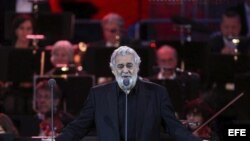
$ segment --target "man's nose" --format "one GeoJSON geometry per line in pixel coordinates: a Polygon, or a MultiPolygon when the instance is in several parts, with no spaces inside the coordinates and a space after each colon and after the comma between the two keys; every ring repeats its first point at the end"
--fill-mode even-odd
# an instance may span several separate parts
{"type": "Polygon", "coordinates": [[[125,73],[128,73],[129,71],[130,70],[126,67],[124,67],[122,71],[125,73]]]}

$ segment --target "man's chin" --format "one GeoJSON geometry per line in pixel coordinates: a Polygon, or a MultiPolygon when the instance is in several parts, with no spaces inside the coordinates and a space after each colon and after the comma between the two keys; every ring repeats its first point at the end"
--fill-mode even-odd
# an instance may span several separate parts
{"type": "Polygon", "coordinates": [[[132,76],[121,76],[121,78],[132,78],[132,76]]]}

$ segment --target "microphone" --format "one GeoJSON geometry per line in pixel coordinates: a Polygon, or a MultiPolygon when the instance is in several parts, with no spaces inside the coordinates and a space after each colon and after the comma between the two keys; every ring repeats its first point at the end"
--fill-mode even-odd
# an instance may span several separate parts
{"type": "Polygon", "coordinates": [[[125,78],[123,81],[123,84],[126,86],[128,86],[130,83],[129,79],[125,78]]]}
{"type": "MultiPolygon", "coordinates": [[[[124,90],[126,94],[125,105],[125,141],[127,141],[127,123],[128,111],[127,113],[128,109],[128,105],[127,107],[128,102],[126,101],[128,101],[127,97],[129,93],[129,90],[124,90]]],[[[129,87],[130,82],[128,78],[124,78],[126,79],[123,79],[123,85],[127,87],[128,85],[129,87]]]]}
{"type": "Polygon", "coordinates": [[[50,88],[55,86],[56,84],[56,83],[55,79],[49,79],[48,82],[48,84],[50,88]]]}
{"type": "Polygon", "coordinates": [[[51,94],[51,132],[52,132],[51,136],[51,140],[54,141],[54,89],[53,91],[55,84],[56,86],[56,80],[54,79],[49,79],[48,82],[49,88],[50,86],[51,94]]]}
{"type": "MultiPolygon", "coordinates": [[[[123,85],[127,87],[128,86],[130,85],[130,80],[128,78],[124,78],[126,79],[123,79],[123,85]]],[[[127,89],[124,90],[125,92],[127,96],[129,94],[129,90],[127,89]]]]}

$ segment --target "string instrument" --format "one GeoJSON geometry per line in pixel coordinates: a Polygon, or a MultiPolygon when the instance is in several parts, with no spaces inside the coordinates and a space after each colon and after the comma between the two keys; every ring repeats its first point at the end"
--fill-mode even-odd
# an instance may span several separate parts
{"type": "MultiPolygon", "coordinates": [[[[224,111],[230,106],[234,103],[240,98],[244,95],[244,92],[241,93],[233,99],[226,105],[220,110],[213,115],[213,116],[203,123],[196,128],[192,133],[195,135],[206,135],[201,133],[203,133],[203,132],[207,130],[209,131],[207,128],[209,123],[224,111]]],[[[202,136],[199,137],[203,138],[202,136]]],[[[210,132],[211,134],[211,129],[210,132]]],[[[210,137],[209,135],[209,137],[208,140],[210,137]]]]}
{"type": "MultiPolygon", "coordinates": [[[[192,134],[196,135],[195,136],[205,139],[209,139],[212,131],[211,130],[209,126],[205,126],[197,132],[192,134]]],[[[186,120],[181,120],[182,124],[188,129],[191,131],[193,131],[198,128],[201,124],[200,122],[190,122],[186,120]]]]}
{"type": "Polygon", "coordinates": [[[210,122],[224,111],[230,106],[234,103],[240,98],[244,95],[244,92],[241,93],[232,100],[220,110],[217,112],[210,118],[206,121],[201,124],[202,123],[193,122],[189,122],[185,120],[181,120],[182,124],[184,124],[187,128],[191,130],[194,135],[206,140],[209,140],[211,137],[211,132],[212,132],[208,125],[210,122]]]}
{"type": "MultiPolygon", "coordinates": [[[[50,115],[46,115],[45,119],[42,122],[41,120],[40,127],[40,132],[41,132],[40,134],[44,136],[51,136],[52,134],[51,120],[51,116],[50,115]]],[[[57,135],[62,132],[62,130],[64,126],[63,122],[62,121],[62,114],[59,112],[58,112],[54,114],[54,125],[53,130],[54,128],[55,135],[57,135]]]]}

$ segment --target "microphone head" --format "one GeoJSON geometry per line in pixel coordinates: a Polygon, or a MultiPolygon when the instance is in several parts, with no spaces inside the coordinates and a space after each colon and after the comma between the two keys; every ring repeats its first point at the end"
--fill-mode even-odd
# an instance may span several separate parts
{"type": "Polygon", "coordinates": [[[123,85],[127,87],[127,85],[128,87],[130,83],[129,79],[125,78],[123,81],[123,85]]]}
{"type": "Polygon", "coordinates": [[[49,87],[54,87],[56,84],[56,80],[54,79],[49,79],[48,82],[49,87]]]}

